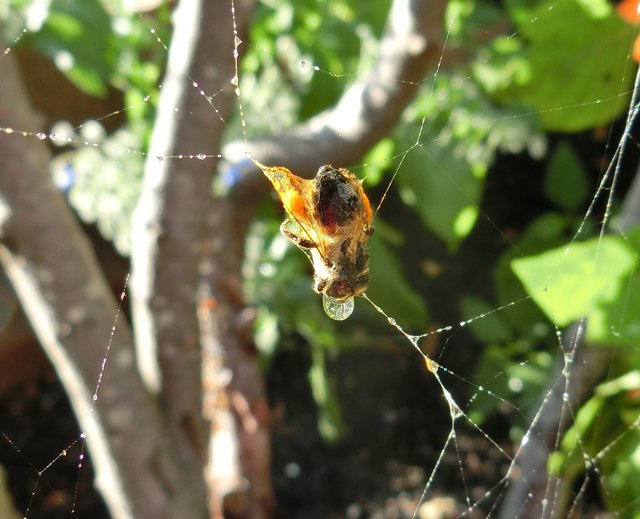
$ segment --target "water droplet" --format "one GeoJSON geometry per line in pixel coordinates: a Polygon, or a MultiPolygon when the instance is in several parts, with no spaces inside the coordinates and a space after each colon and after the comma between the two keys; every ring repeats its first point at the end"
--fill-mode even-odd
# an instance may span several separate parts
{"type": "Polygon", "coordinates": [[[352,314],[354,307],[354,301],[353,297],[347,299],[343,301],[338,301],[323,294],[323,307],[326,314],[331,318],[335,320],[340,321],[347,319],[352,314]]]}
{"type": "Polygon", "coordinates": [[[46,140],[47,137],[45,133],[41,132],[38,132],[36,135],[36,137],[40,140],[46,140]]]}
{"type": "Polygon", "coordinates": [[[235,86],[239,85],[238,84],[238,77],[237,75],[233,77],[232,78],[230,81],[231,84],[235,86]]]}
{"type": "Polygon", "coordinates": [[[234,39],[234,44],[236,47],[240,45],[241,45],[242,41],[239,37],[235,36],[234,39]]]}
{"type": "Polygon", "coordinates": [[[207,155],[203,153],[198,153],[200,154],[196,155],[196,158],[200,160],[205,160],[207,157],[207,155]]]}

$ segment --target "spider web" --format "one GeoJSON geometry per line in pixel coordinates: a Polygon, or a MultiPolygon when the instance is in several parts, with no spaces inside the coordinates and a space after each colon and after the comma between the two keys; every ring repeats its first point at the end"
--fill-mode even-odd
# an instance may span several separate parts
{"type": "MultiPolygon", "coordinates": [[[[393,242],[395,226],[407,237],[404,251],[414,252],[423,248],[419,238],[429,233],[414,214],[409,220],[393,216],[416,204],[417,187],[404,183],[416,161],[426,171],[435,170],[449,180],[449,193],[464,197],[478,214],[478,229],[455,246],[475,255],[491,240],[505,244],[512,259],[520,257],[521,280],[530,290],[501,299],[492,293],[490,301],[468,298],[461,312],[431,310],[435,318],[423,329],[402,321],[402,307],[381,303],[372,291],[358,303],[351,332],[328,328],[336,343],[376,343],[371,350],[338,350],[326,344],[320,348],[324,372],[344,392],[350,389],[340,419],[351,424],[354,431],[378,430],[363,437],[344,432],[344,451],[374,457],[396,426],[408,428],[404,456],[388,457],[393,466],[379,467],[372,461],[373,472],[390,478],[377,494],[350,492],[339,502],[346,517],[521,517],[590,516],[605,508],[616,517],[631,517],[638,512],[638,498],[625,492],[619,481],[625,472],[612,470],[611,464],[625,465],[624,453],[632,453],[638,438],[635,371],[619,372],[620,357],[637,350],[628,326],[632,325],[634,285],[633,279],[622,277],[621,293],[627,293],[617,309],[620,320],[612,325],[621,349],[594,347],[586,334],[593,325],[590,288],[602,282],[619,283],[618,267],[627,259],[608,235],[622,230],[622,242],[635,251],[630,225],[611,224],[616,198],[629,183],[622,163],[637,146],[633,134],[637,112],[636,90],[633,86],[627,119],[608,130],[595,155],[603,161],[602,174],[588,196],[589,201],[554,245],[558,252],[540,260],[542,273],[526,275],[526,258],[535,254],[465,186],[429,144],[443,143],[450,135],[428,132],[439,124],[425,115],[422,104],[439,101],[439,84],[450,81],[451,88],[470,86],[481,68],[464,77],[445,73],[456,16],[450,16],[443,49],[434,69],[420,83],[422,93],[399,124],[401,133],[406,130],[405,147],[391,150],[380,147],[360,163],[348,165],[352,170],[374,176],[376,168],[391,173],[371,189],[382,201],[374,225],[393,242]],[[539,318],[526,333],[517,323],[536,302],[553,314],[572,304],[545,303],[545,297],[560,290],[568,269],[587,264],[582,279],[587,294],[578,303],[583,316],[553,315],[544,325],[539,318]],[[550,451],[558,450],[549,464],[564,468],[563,477],[542,477],[550,451]],[[479,338],[494,333],[484,356],[468,354],[479,338]],[[500,324],[506,321],[521,334],[514,340],[500,339],[500,324]],[[602,363],[600,386],[589,380],[589,366],[602,363]],[[518,343],[530,342],[507,361],[501,349],[515,348],[518,343]],[[619,414],[589,420],[590,414],[605,413],[607,404],[619,414]],[[539,345],[553,335],[554,347],[548,352],[539,345]],[[357,412],[356,407],[365,403],[369,391],[372,406],[357,412]],[[377,335],[362,337],[364,326],[373,327],[377,335]],[[391,360],[396,374],[380,369],[391,360]],[[569,261],[577,255],[587,258],[580,264],[569,261]],[[433,430],[428,427],[430,421],[439,422],[433,430]],[[476,371],[464,363],[478,363],[476,371]],[[372,377],[368,369],[381,370],[372,377]]],[[[256,87],[244,83],[237,50],[251,43],[240,41],[236,33],[235,78],[218,92],[204,92],[191,77],[191,87],[200,91],[207,111],[217,118],[216,97],[229,88],[237,89],[238,115],[227,123],[242,156],[249,150],[248,141],[261,130],[256,87]]],[[[287,480],[285,505],[290,517],[324,516],[327,510],[311,511],[324,492],[300,481],[312,465],[304,453],[285,449],[275,428],[275,448],[282,451],[274,471],[287,480]],[[298,502],[291,489],[299,487],[298,502]]],[[[23,465],[32,471],[31,500],[46,492],[55,501],[55,484],[42,481],[67,456],[78,466],[77,479],[84,475],[84,433],[79,433],[48,456],[48,462],[38,467],[12,434],[2,432],[9,454],[23,456],[23,465]]],[[[101,128],[92,123],[45,133],[31,133],[7,127],[0,138],[29,138],[77,145],[79,150],[112,149],[123,156],[146,156],[128,134],[118,142],[95,142],[101,128]]],[[[275,271],[275,261],[288,255],[279,236],[266,237],[259,221],[248,241],[248,265],[265,274],[275,271]]],[[[313,56],[299,56],[301,75],[321,74],[333,86],[344,87],[358,74],[354,68],[335,74],[313,56]]],[[[549,113],[592,108],[610,100],[593,98],[573,106],[560,103],[555,108],[494,116],[495,126],[549,113]]],[[[433,258],[412,269],[410,275],[437,278],[444,266],[433,258]]],[[[363,467],[347,456],[346,469],[335,469],[344,483],[364,483],[366,479],[348,469],[363,467]]],[[[157,159],[198,160],[234,156],[233,145],[228,155],[201,151],[157,159]]],[[[274,61],[265,71],[272,74],[279,60],[292,60],[286,49],[254,48],[274,61]]],[[[272,355],[272,373],[278,373],[297,354],[286,351],[272,355]]],[[[264,310],[258,343],[266,344],[274,313],[264,310]]],[[[107,336],[94,396],[99,398],[103,370],[108,368],[110,340],[107,336]]],[[[526,146],[533,155],[542,141],[539,133],[533,131],[526,146]]],[[[546,23],[544,15],[527,18],[520,31],[546,23]]],[[[255,278],[250,279],[258,306],[261,290],[273,289],[270,283],[261,286],[255,278]]],[[[164,53],[169,51],[153,24],[148,29],[164,53]]],[[[68,516],[77,516],[76,495],[66,506],[68,516]]],[[[317,329],[301,333],[309,342],[319,342],[317,329]]],[[[412,291],[402,284],[399,299],[412,300],[412,291]]],[[[619,78],[619,97],[630,94],[623,78],[619,78]]],[[[313,445],[328,456],[333,452],[318,439],[313,445]]],[[[40,513],[29,503],[23,515],[34,518],[40,513]]],[[[299,365],[291,376],[302,381],[307,374],[299,365]]],[[[501,186],[509,182],[503,173],[491,171],[501,186]]],[[[568,3],[563,0],[548,4],[549,13],[568,3]]],[[[381,273],[382,285],[391,288],[392,278],[381,273]]],[[[97,119],[103,122],[120,114],[116,110],[97,119]]],[[[28,33],[20,32],[5,55],[28,33]]],[[[295,404],[281,395],[279,402],[295,409],[295,404]]],[[[335,414],[326,419],[330,426],[337,427],[335,414]]],[[[80,479],[71,485],[77,493],[81,488],[80,479]]],[[[273,387],[283,384],[271,375],[273,387]]],[[[232,161],[227,176],[235,172],[232,161]]],[[[624,272],[634,271],[633,263],[624,272]]]]}

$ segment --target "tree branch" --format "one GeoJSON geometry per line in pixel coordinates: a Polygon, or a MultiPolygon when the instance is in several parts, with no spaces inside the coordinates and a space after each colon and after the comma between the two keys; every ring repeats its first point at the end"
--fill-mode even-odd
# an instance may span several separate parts
{"type": "Polygon", "coordinates": [[[167,70],[145,171],[143,191],[133,220],[132,287],[136,342],[145,381],[154,391],[159,390],[182,460],[201,474],[209,456],[213,456],[207,469],[212,516],[217,517],[238,500],[226,499],[227,495],[246,495],[234,516],[261,517],[272,514],[274,500],[270,481],[268,415],[262,378],[255,349],[245,326],[234,326],[244,307],[239,275],[244,234],[234,234],[235,223],[229,219],[232,201],[223,197],[212,199],[212,180],[218,160],[180,160],[177,155],[216,155],[235,100],[231,78],[235,75],[234,48],[234,22],[241,38],[247,31],[252,0],[236,0],[234,21],[229,0],[183,0],[175,13],[175,25],[167,70]],[[261,417],[248,420],[256,427],[246,428],[246,422],[230,403],[238,400],[246,402],[249,412],[261,411],[261,417]],[[221,458],[216,450],[222,436],[231,440],[227,450],[238,454],[221,458]],[[238,465],[221,480],[220,463],[238,465]],[[213,100],[215,112],[201,92],[220,92],[213,100]],[[246,494],[238,491],[244,487],[250,489],[246,494]],[[211,421],[208,431],[205,417],[211,421]]]}
{"type": "Polygon", "coordinates": [[[18,128],[35,133],[41,130],[40,123],[28,103],[12,55],[0,58],[0,126],[6,133],[0,144],[0,260],[43,347],[56,369],[86,436],[87,445],[96,469],[96,482],[114,518],[154,518],[199,517],[204,503],[194,500],[184,468],[178,463],[173,449],[167,440],[166,427],[155,400],[147,393],[139,378],[135,365],[129,326],[123,316],[111,337],[113,320],[118,308],[89,244],[60,194],[55,189],[48,175],[49,153],[46,143],[11,134],[6,128],[18,128]],[[100,367],[110,340],[110,355],[103,373],[100,367]],[[101,375],[102,383],[97,392],[96,385],[101,375]]]}
{"type": "MultiPolygon", "coordinates": [[[[248,150],[240,140],[229,144],[224,150],[225,159],[234,165],[246,158],[246,153],[266,164],[283,164],[301,176],[312,177],[321,165],[347,166],[357,161],[395,126],[404,110],[413,98],[429,70],[433,70],[442,54],[443,19],[446,2],[442,0],[427,2],[420,0],[394,0],[380,45],[380,55],[371,72],[349,86],[337,104],[287,133],[257,139],[248,143],[248,150]]],[[[244,200],[244,208],[260,199],[270,187],[255,167],[248,165],[239,169],[240,177],[234,188],[237,198],[244,200]]]]}

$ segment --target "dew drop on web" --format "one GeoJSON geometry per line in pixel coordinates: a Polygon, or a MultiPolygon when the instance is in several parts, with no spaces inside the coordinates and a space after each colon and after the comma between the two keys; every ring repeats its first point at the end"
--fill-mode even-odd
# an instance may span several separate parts
{"type": "Polygon", "coordinates": [[[354,299],[351,297],[343,301],[338,301],[323,294],[323,307],[326,314],[331,318],[338,321],[346,320],[352,313],[354,308],[354,299]]]}

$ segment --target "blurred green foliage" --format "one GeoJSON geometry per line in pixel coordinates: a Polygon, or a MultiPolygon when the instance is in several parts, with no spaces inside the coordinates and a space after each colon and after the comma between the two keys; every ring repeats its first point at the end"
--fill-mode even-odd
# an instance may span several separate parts
{"type": "Polygon", "coordinates": [[[103,98],[111,92],[119,92],[124,101],[121,111],[111,114],[100,114],[98,120],[89,120],[76,127],[59,120],[50,130],[51,142],[61,148],[52,165],[52,175],[59,188],[68,193],[68,200],[84,221],[95,224],[106,239],[111,240],[121,254],[128,254],[130,221],[141,186],[143,155],[151,133],[160,76],[167,53],[155,39],[168,40],[170,9],[162,5],[150,18],[128,10],[117,0],[52,0],[48,2],[12,0],[3,18],[6,35],[15,39],[17,47],[28,46],[48,57],[79,90],[88,95],[103,98]],[[102,119],[123,115],[125,123],[114,134],[108,135],[102,125],[102,119]],[[26,27],[30,32],[12,32],[18,27],[26,27]]]}
{"type": "MultiPolygon", "coordinates": [[[[604,498],[609,510],[616,511],[619,517],[630,518],[638,518],[638,510],[633,498],[640,495],[640,403],[640,373],[636,370],[627,371],[629,367],[613,362],[613,372],[618,374],[621,367],[625,373],[613,377],[597,386],[592,396],[579,410],[572,425],[564,435],[560,447],[549,460],[549,471],[555,475],[562,475],[565,481],[560,496],[565,506],[570,504],[571,494],[570,486],[585,472],[585,464],[593,477],[597,469],[598,482],[602,484],[604,498]]],[[[639,359],[636,351],[632,356],[637,367],[639,359]]]]}
{"type": "MultiPolygon", "coordinates": [[[[614,303],[623,298],[626,290],[633,286],[630,278],[635,270],[635,253],[622,238],[608,236],[571,244],[547,251],[539,255],[514,259],[511,266],[528,293],[554,324],[560,328],[565,327],[574,321],[586,317],[588,321],[587,339],[591,342],[610,344],[617,342],[616,336],[626,328],[620,321],[622,315],[614,303]],[[610,326],[618,319],[618,326],[610,326]]],[[[624,340],[635,342],[639,339],[637,331],[629,326],[628,330],[632,335],[624,334],[624,340]]],[[[632,302],[627,299],[627,306],[632,302]]],[[[633,321],[637,319],[634,314],[633,321]]]]}
{"type": "Polygon", "coordinates": [[[98,0],[87,0],[83,2],[53,2],[48,6],[49,12],[34,40],[35,45],[38,50],[52,59],[63,72],[84,92],[96,96],[105,96],[107,92],[106,84],[114,66],[117,55],[117,38],[112,28],[109,15],[98,0]]]}
{"type": "Polygon", "coordinates": [[[541,124],[546,130],[574,132],[606,124],[627,107],[628,97],[620,94],[629,91],[635,74],[628,64],[628,51],[635,30],[617,15],[612,4],[606,0],[545,2],[531,2],[527,0],[510,0],[505,3],[505,12],[511,23],[511,33],[494,38],[489,45],[480,51],[480,59],[474,63],[474,75],[495,100],[510,106],[525,106],[539,114],[541,124]]]}
{"type": "MultiPolygon", "coordinates": [[[[587,318],[588,341],[624,351],[611,366],[612,379],[600,385],[580,411],[549,466],[572,481],[586,470],[583,453],[589,453],[609,486],[608,505],[638,514],[638,505],[630,505],[638,494],[638,406],[637,343],[640,332],[640,289],[636,267],[638,242],[634,235],[598,238],[594,212],[583,218],[594,193],[588,169],[571,144],[571,133],[604,128],[627,108],[634,74],[628,56],[634,29],[621,21],[606,0],[508,0],[500,4],[481,0],[451,0],[442,16],[448,37],[441,67],[421,83],[419,94],[404,114],[401,123],[364,158],[357,170],[367,188],[384,187],[393,172],[399,200],[415,220],[407,231],[384,206],[374,221],[376,233],[371,240],[371,299],[406,328],[423,333],[440,303],[421,288],[440,272],[416,274],[417,257],[404,257],[417,235],[434,240],[446,251],[441,270],[466,259],[460,251],[481,222],[491,222],[483,197],[497,157],[525,153],[540,163],[543,204],[536,216],[504,244],[493,264],[493,286],[481,294],[462,288],[452,289],[461,321],[473,319],[468,327],[480,351],[471,377],[487,391],[477,391],[467,413],[478,425],[501,413],[510,413],[512,439],[521,438],[544,393],[559,348],[556,331],[576,319],[587,318]]],[[[104,96],[111,88],[123,92],[126,123],[114,134],[85,133],[99,122],[71,130],[73,145],[56,158],[53,169],[57,176],[72,172],[68,199],[83,220],[93,223],[126,254],[130,216],[141,185],[142,152],[148,143],[160,77],[167,55],[149,28],[169,42],[169,7],[163,6],[144,16],[121,9],[117,1],[53,0],[41,14],[34,11],[41,2],[11,0],[12,9],[0,12],[8,36],[49,56],[79,89],[93,96],[104,96]],[[24,26],[31,28],[24,38],[12,29],[24,26]]],[[[380,39],[391,1],[264,0],[258,4],[241,65],[241,91],[249,136],[278,133],[334,104],[349,83],[367,71],[380,51],[380,39]]],[[[311,289],[309,261],[277,232],[282,215],[275,198],[264,202],[247,237],[244,270],[246,295],[257,311],[255,335],[266,369],[278,348],[295,347],[294,337],[301,337],[311,345],[309,382],[319,410],[319,429],[328,441],[338,441],[345,430],[326,358],[345,349],[370,347],[380,317],[364,300],[358,299],[354,316],[342,324],[325,317],[319,298],[311,289]]],[[[241,121],[229,120],[228,140],[239,138],[241,121]]]]}

